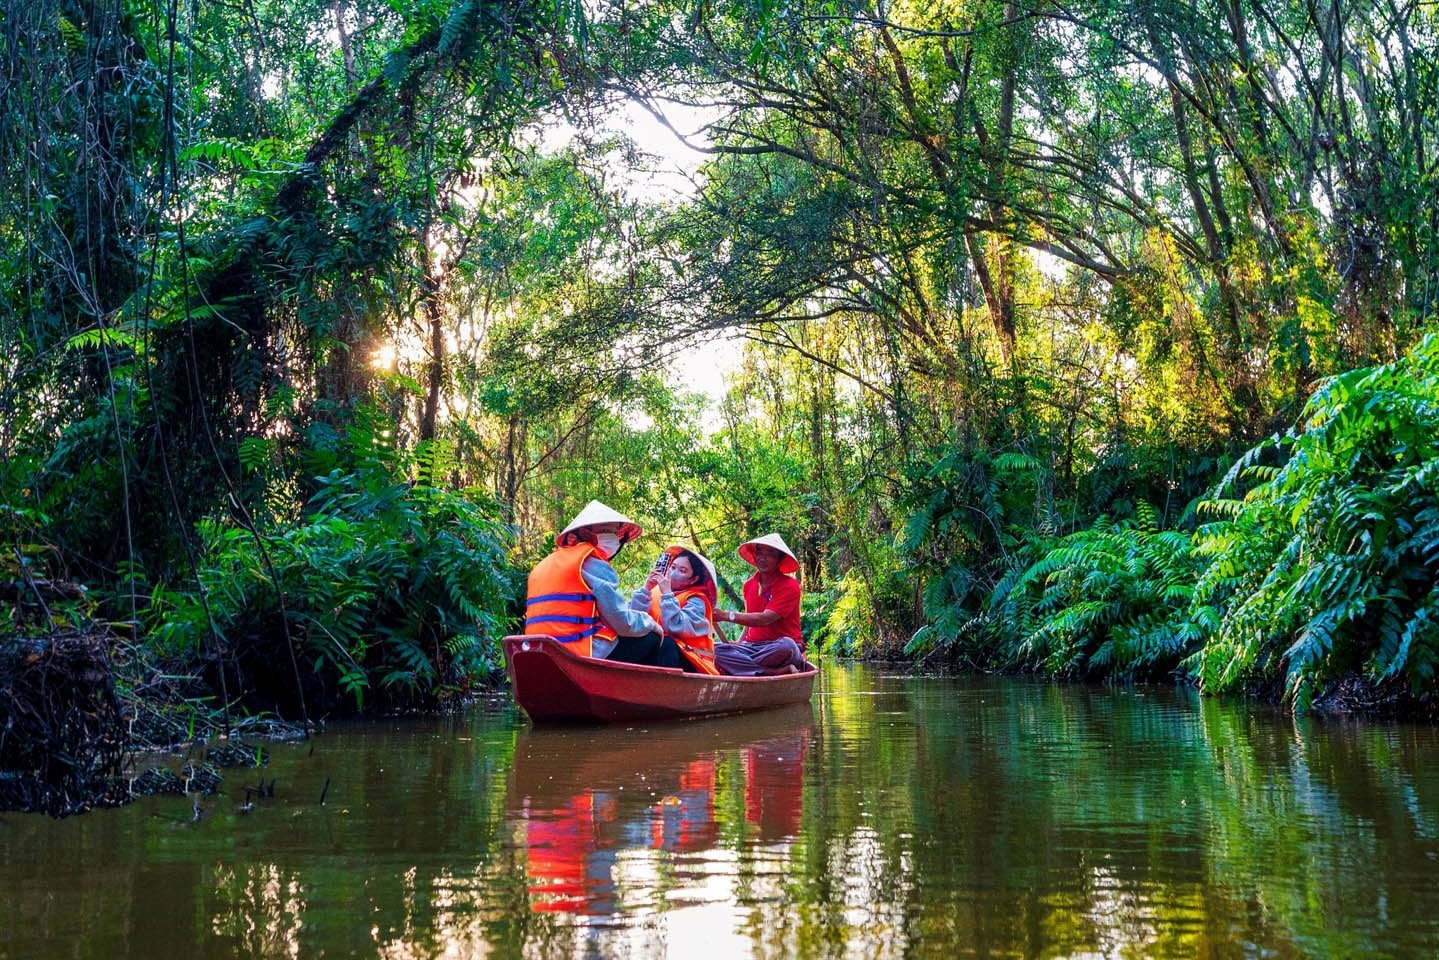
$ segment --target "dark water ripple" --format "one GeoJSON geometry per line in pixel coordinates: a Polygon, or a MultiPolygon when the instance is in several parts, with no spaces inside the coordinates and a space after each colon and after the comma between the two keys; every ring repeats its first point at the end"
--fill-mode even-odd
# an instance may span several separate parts
{"type": "Polygon", "coordinates": [[[1207,702],[1182,689],[1116,689],[915,677],[858,666],[829,666],[811,707],[710,721],[632,728],[532,729],[510,709],[480,710],[461,720],[400,721],[337,727],[310,744],[275,746],[268,771],[277,793],[244,810],[240,774],[193,819],[192,799],[163,797],[63,821],[0,814],[0,958],[101,957],[895,957],[1418,957],[1439,954],[1439,736],[1429,727],[1292,720],[1256,708],[1207,702]]]}

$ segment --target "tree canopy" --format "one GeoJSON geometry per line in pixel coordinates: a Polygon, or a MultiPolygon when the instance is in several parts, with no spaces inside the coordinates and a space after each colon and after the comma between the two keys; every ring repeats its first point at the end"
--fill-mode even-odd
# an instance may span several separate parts
{"type": "MultiPolygon", "coordinates": [[[[514,621],[517,575],[582,503],[603,496],[662,538],[692,541],[738,578],[737,542],[782,529],[803,560],[808,629],[834,649],[897,651],[1074,673],[1192,674],[1212,689],[1279,681],[1294,696],[1348,669],[1432,682],[1427,421],[1439,227],[1439,23],[1431,6],[1386,0],[1318,5],[1291,0],[1002,2],[343,0],[184,5],[171,0],[37,0],[0,13],[0,578],[70,577],[97,587],[94,613],[245,672],[279,629],[341,690],[428,690],[494,662],[493,640],[514,621]],[[706,129],[675,131],[706,156],[686,197],[645,188],[643,151],[619,117],[645,115],[669,125],[675,104],[702,111],[706,129]],[[732,336],[744,349],[726,396],[708,401],[669,372],[675,354],[732,336]],[[442,581],[434,617],[385,594],[442,581]]],[[[21,605],[9,618],[14,631],[45,626],[21,605]]]]}

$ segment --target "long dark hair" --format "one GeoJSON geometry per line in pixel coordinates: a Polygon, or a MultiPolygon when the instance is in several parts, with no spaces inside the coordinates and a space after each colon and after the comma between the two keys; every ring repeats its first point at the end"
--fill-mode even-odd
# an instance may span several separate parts
{"type": "Polygon", "coordinates": [[[673,554],[677,558],[682,556],[687,559],[694,574],[694,580],[686,589],[701,590],[709,599],[713,606],[717,601],[717,593],[716,584],[710,574],[708,565],[694,552],[685,548],[680,548],[673,554]]]}

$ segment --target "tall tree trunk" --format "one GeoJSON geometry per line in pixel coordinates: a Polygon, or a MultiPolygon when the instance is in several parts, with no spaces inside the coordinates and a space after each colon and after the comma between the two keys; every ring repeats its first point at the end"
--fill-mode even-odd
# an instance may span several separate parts
{"type": "Polygon", "coordinates": [[[990,316],[990,322],[999,341],[1003,360],[1006,367],[1011,366],[1017,345],[1017,332],[1011,301],[1007,295],[1011,288],[996,278],[986,257],[986,247],[975,232],[968,230],[965,234],[965,243],[990,316]]]}
{"type": "Polygon", "coordinates": [[[420,422],[419,438],[422,442],[435,438],[437,414],[444,377],[446,352],[441,304],[441,278],[434,276],[433,258],[429,247],[427,234],[421,233],[418,256],[422,273],[421,282],[421,303],[428,329],[430,354],[427,370],[427,391],[420,422]]]}
{"type": "Polygon", "coordinates": [[[352,96],[358,77],[353,46],[347,22],[349,6],[346,0],[333,0],[332,12],[339,41],[345,73],[345,85],[347,94],[352,96]]]}
{"type": "Polygon", "coordinates": [[[974,232],[966,232],[966,244],[989,311],[991,323],[998,338],[1005,367],[1012,370],[1015,364],[1017,343],[1017,327],[1015,309],[1016,266],[1011,242],[1008,238],[1011,218],[1009,199],[1008,170],[1013,131],[1017,78],[1019,66],[1017,29],[1014,25],[1016,6],[1013,2],[1005,4],[1003,17],[1008,29],[1009,47],[1002,68],[999,103],[993,132],[988,131],[981,120],[975,120],[975,134],[988,160],[988,181],[985,189],[991,222],[999,228],[993,243],[979,243],[974,232]]]}

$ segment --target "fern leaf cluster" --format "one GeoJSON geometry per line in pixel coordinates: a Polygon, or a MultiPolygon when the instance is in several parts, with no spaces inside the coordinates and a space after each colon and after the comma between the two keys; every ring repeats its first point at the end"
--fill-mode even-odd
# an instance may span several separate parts
{"type": "Polygon", "coordinates": [[[1017,565],[1016,551],[1026,550],[1024,541],[1016,532],[1011,518],[1025,516],[1034,503],[1041,465],[1034,457],[1019,451],[992,451],[979,444],[954,442],[934,449],[909,475],[906,495],[899,505],[907,517],[896,546],[912,572],[923,583],[922,606],[926,623],[913,634],[904,652],[912,654],[928,649],[983,642],[992,634],[984,610],[984,599],[1017,565]]]}
{"type": "Polygon", "coordinates": [[[1296,429],[1251,450],[1227,475],[1209,509],[1218,519],[1198,530],[1196,552],[1209,562],[1195,592],[1195,605],[1214,612],[1217,628],[1192,665],[1206,689],[1224,690],[1262,681],[1282,680],[1290,697],[1302,708],[1322,681],[1358,669],[1378,681],[1405,676],[1416,689],[1432,683],[1439,641],[1434,615],[1439,563],[1439,339],[1431,334],[1399,361],[1331,378],[1312,396],[1296,429]],[[1281,464],[1261,467],[1258,460],[1273,449],[1284,458],[1281,464]]]}
{"type": "MultiPolygon", "coordinates": [[[[227,653],[243,657],[245,646],[271,642],[283,623],[322,687],[341,689],[359,707],[377,687],[389,703],[402,704],[434,695],[441,687],[498,671],[501,664],[498,644],[517,582],[506,558],[509,536],[496,507],[429,484],[404,480],[404,463],[383,454],[384,439],[376,440],[375,454],[351,470],[335,469],[323,478],[304,518],[257,533],[211,520],[200,527],[207,557],[196,593],[180,599],[155,630],[177,653],[196,650],[211,629],[227,653]]],[[[421,474],[443,470],[443,453],[429,451],[421,474]]]]}
{"type": "Polygon", "coordinates": [[[1003,657],[1013,664],[1064,675],[1116,676],[1153,675],[1173,671],[1198,640],[1186,617],[1199,566],[1188,535],[1158,528],[1157,511],[1142,503],[1132,520],[1114,521],[1103,518],[1091,527],[1063,537],[1033,563],[1000,582],[988,601],[987,616],[1001,631],[1003,657]]]}
{"type": "Polygon", "coordinates": [[[967,561],[965,540],[983,538],[983,527],[960,518],[966,507],[999,502],[993,490],[959,482],[930,492],[911,514],[903,545],[916,553],[946,541],[955,550],[927,571],[926,610],[932,620],[917,640],[951,642],[967,630],[982,629],[995,646],[990,659],[1062,675],[1132,676],[1186,671],[1213,693],[1281,682],[1292,704],[1302,710],[1324,681],[1359,670],[1378,683],[1404,677],[1415,690],[1433,686],[1439,657],[1439,336],[1430,335],[1397,362],[1332,377],[1312,396],[1293,431],[1264,440],[1236,459],[1208,498],[1195,504],[1195,533],[1161,529],[1157,510],[1141,502],[1130,520],[1101,520],[1058,540],[1037,537],[1017,550],[977,611],[971,598],[983,589],[967,561]]]}

